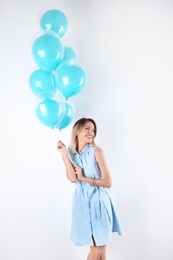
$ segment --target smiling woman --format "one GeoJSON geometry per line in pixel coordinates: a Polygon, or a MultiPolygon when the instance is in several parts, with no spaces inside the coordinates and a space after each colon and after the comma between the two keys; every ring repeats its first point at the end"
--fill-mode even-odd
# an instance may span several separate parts
{"type": "MultiPolygon", "coordinates": [[[[124,237],[113,233],[111,244],[107,245],[107,260],[173,260],[173,223],[173,80],[173,1],[167,0],[121,0],[72,0],[36,0],[25,1],[19,0],[0,0],[0,29],[1,33],[0,48],[1,67],[0,78],[0,148],[1,152],[0,163],[0,260],[67,260],[86,260],[88,247],[74,247],[73,242],[68,239],[72,193],[77,181],[72,184],[66,177],[64,164],[61,160],[61,153],[57,152],[55,148],[59,135],[65,143],[69,144],[71,125],[60,131],[43,125],[34,117],[35,97],[28,87],[28,78],[33,70],[37,69],[31,54],[31,45],[33,37],[39,29],[39,11],[46,3],[50,6],[62,10],[66,13],[69,20],[69,27],[67,31],[67,40],[77,45],[79,59],[86,69],[87,77],[87,83],[83,90],[76,96],[67,100],[74,102],[75,112],[74,122],[85,115],[95,119],[99,130],[95,140],[97,144],[103,148],[111,172],[112,182],[111,192],[124,232],[124,237]]],[[[42,86],[51,90],[50,77],[46,77],[42,86]]],[[[96,177],[96,185],[104,181],[96,177]]],[[[83,230],[83,222],[79,224],[83,230]]],[[[94,146],[89,143],[90,149],[94,146]]],[[[99,147],[94,150],[99,152],[99,147]]]]}
{"type": "Polygon", "coordinates": [[[109,188],[110,188],[112,184],[110,172],[102,149],[95,144],[95,139],[97,131],[97,127],[95,121],[90,118],[81,118],[73,126],[71,137],[71,142],[67,152],[64,145],[61,141],[58,141],[57,150],[61,152],[66,169],[66,173],[67,177],[71,182],[75,182],[76,186],[73,198],[72,211],[71,238],[77,246],[90,246],[90,251],[87,258],[89,260],[95,260],[93,259],[106,260],[106,245],[111,242],[111,236],[112,232],[116,232],[120,235],[122,235],[122,230],[109,188]],[[72,160],[70,160],[68,154],[71,155],[72,160]],[[76,163],[72,164],[71,161],[76,163]]]}

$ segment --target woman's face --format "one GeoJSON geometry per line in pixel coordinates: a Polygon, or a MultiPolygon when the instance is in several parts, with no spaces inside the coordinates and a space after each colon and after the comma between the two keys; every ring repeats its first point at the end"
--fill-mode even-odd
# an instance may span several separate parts
{"type": "Polygon", "coordinates": [[[95,128],[93,123],[89,121],[85,123],[84,126],[79,129],[78,136],[78,140],[81,141],[88,143],[92,143],[92,142],[95,137],[95,128]]]}

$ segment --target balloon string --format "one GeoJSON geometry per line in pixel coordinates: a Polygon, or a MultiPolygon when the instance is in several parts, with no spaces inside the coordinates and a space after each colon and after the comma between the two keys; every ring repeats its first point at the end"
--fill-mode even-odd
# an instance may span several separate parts
{"type": "Polygon", "coordinates": [[[60,140],[60,135],[61,129],[58,128],[58,140],[60,140]]]}
{"type": "MultiPolygon", "coordinates": [[[[71,155],[66,146],[64,146],[64,149],[66,152],[72,165],[75,166],[76,166],[76,165],[75,161],[72,160],[71,155]]],[[[58,140],[60,140],[60,137],[61,129],[58,128],[58,140]]]]}
{"type": "Polygon", "coordinates": [[[64,149],[66,152],[72,165],[75,166],[77,165],[75,161],[72,160],[71,155],[66,146],[64,146],[64,149]]]}

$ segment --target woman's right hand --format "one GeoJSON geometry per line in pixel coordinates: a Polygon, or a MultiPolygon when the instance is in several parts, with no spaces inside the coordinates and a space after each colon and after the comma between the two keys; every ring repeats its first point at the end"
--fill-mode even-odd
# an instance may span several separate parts
{"type": "Polygon", "coordinates": [[[60,139],[57,143],[57,145],[56,150],[60,152],[66,151],[65,150],[65,148],[64,150],[65,146],[64,144],[60,139]]]}

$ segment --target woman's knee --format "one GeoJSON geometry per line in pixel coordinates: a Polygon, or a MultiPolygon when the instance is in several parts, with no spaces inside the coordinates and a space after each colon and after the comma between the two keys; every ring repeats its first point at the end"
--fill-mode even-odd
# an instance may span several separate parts
{"type": "Polygon", "coordinates": [[[101,257],[103,252],[102,247],[95,246],[93,249],[93,252],[96,258],[96,259],[101,257]]]}

